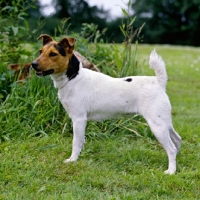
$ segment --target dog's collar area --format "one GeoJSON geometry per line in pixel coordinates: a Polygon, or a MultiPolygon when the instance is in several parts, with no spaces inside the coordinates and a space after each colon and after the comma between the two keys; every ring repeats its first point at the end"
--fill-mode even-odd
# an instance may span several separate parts
{"type": "Polygon", "coordinates": [[[69,67],[66,73],[67,77],[68,77],[69,81],[76,77],[78,74],[79,70],[79,66],[80,62],[79,61],[74,54],[73,54],[69,63],[69,67]]]}

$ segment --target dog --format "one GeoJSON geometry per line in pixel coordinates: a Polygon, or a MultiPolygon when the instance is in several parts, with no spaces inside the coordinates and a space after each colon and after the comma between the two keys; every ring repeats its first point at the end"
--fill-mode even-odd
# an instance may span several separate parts
{"type": "Polygon", "coordinates": [[[54,41],[49,35],[41,35],[38,39],[43,39],[43,46],[40,50],[40,54],[38,58],[32,62],[32,68],[36,71],[36,75],[41,77],[43,76],[50,75],[54,83],[54,87],[58,89],[58,97],[69,116],[72,120],[73,126],[73,136],[72,153],[70,157],[64,161],[66,163],[76,161],[83,147],[85,139],[85,131],[87,120],[103,120],[138,113],[144,117],[153,133],[165,150],[168,156],[168,169],[164,172],[167,174],[173,174],[176,170],[176,156],[180,149],[181,145],[181,138],[173,128],[171,114],[171,107],[169,99],[165,91],[167,80],[167,76],[164,62],[154,49],[150,55],[149,63],[150,67],[154,69],[156,76],[132,76],[121,78],[114,78],[107,75],[89,70],[82,67],[82,63],[77,59],[73,52],[76,39],[74,38],[64,38],[58,42],[54,41]]]}

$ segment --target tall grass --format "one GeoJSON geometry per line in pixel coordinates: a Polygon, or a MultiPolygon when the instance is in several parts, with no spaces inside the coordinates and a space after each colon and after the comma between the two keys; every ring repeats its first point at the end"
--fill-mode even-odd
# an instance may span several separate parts
{"type": "Polygon", "coordinates": [[[67,125],[65,124],[69,122],[67,116],[65,118],[65,114],[58,100],[56,91],[53,87],[52,82],[49,77],[41,79],[34,76],[23,84],[13,86],[11,93],[7,97],[5,101],[1,104],[0,109],[0,114],[1,128],[0,135],[1,139],[8,140],[12,138],[18,137],[22,137],[43,135],[47,135],[56,130],[62,130],[67,125]]]}

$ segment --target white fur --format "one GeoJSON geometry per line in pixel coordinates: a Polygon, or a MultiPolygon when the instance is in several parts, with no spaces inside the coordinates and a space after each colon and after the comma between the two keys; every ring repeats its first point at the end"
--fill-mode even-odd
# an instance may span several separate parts
{"type": "Polygon", "coordinates": [[[145,118],[155,136],[167,153],[169,162],[168,169],[164,173],[173,174],[176,170],[176,155],[179,151],[181,144],[181,138],[175,131],[172,124],[171,113],[171,106],[167,94],[165,93],[165,89],[167,78],[164,61],[162,59],[155,50],[151,52],[149,63],[151,68],[155,69],[156,76],[134,76],[122,78],[113,78],[104,74],[96,72],[80,67],[79,74],[73,79],[69,81],[65,73],[50,75],[54,82],[54,86],[58,89],[58,94],[60,101],[72,120],[73,124],[73,144],[71,157],[64,162],[76,161],[81,151],[84,144],[84,137],[86,124],[88,120],[100,120],[114,118],[122,116],[126,114],[132,114],[139,113],[145,118]],[[131,82],[126,81],[127,78],[132,78],[131,82]]]}

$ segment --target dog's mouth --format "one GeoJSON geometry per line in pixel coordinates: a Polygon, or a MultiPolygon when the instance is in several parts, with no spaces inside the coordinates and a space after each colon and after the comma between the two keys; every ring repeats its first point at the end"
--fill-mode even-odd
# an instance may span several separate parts
{"type": "Polygon", "coordinates": [[[46,70],[47,71],[43,71],[36,69],[38,70],[34,70],[36,71],[36,75],[39,76],[44,76],[52,74],[54,71],[54,69],[46,70]]]}

